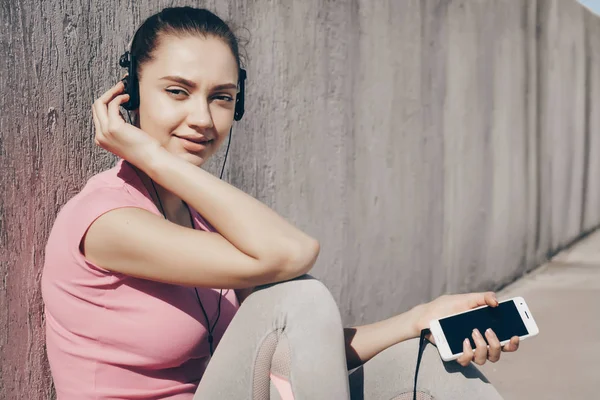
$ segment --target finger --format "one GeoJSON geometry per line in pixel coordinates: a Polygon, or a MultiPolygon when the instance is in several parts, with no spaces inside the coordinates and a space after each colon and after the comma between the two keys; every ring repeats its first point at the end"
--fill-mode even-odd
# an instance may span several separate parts
{"type": "Polygon", "coordinates": [[[478,329],[474,329],[472,336],[475,343],[476,347],[474,354],[474,362],[479,365],[483,365],[486,362],[488,353],[487,344],[478,329]]]}
{"type": "Polygon", "coordinates": [[[92,107],[92,114],[94,126],[95,132],[95,136],[97,136],[100,131],[101,133],[101,129],[100,124],[96,115],[94,107],[92,107]]]}
{"type": "Polygon", "coordinates": [[[98,99],[101,103],[106,104],[112,100],[116,95],[122,92],[124,88],[124,84],[120,79],[114,86],[109,89],[100,97],[98,99]]]}
{"type": "Polygon", "coordinates": [[[129,100],[129,94],[122,94],[115,97],[108,105],[108,114],[109,122],[117,117],[120,121],[124,121],[121,115],[119,110],[119,106],[129,100]]]}
{"type": "Polygon", "coordinates": [[[465,339],[463,342],[463,353],[457,360],[457,362],[461,365],[465,367],[469,365],[473,358],[473,352],[469,339],[465,339]]]}
{"type": "Polygon", "coordinates": [[[500,342],[495,334],[491,328],[488,328],[485,332],[485,336],[489,345],[488,356],[488,360],[492,362],[496,362],[500,359],[501,351],[501,347],[500,342]]]}
{"type": "Polygon", "coordinates": [[[99,132],[105,132],[108,121],[107,111],[103,108],[106,108],[100,103],[99,99],[92,104],[93,115],[98,123],[99,132]]]}
{"type": "Polygon", "coordinates": [[[105,132],[107,128],[108,124],[108,118],[107,103],[111,101],[117,94],[121,92],[124,88],[122,81],[120,81],[107,91],[100,97],[94,102],[93,106],[95,110],[97,118],[100,124],[102,131],[105,132]]]}
{"type": "Polygon", "coordinates": [[[498,305],[498,301],[494,292],[481,292],[479,293],[474,293],[468,294],[468,303],[470,308],[474,308],[487,305],[494,307],[498,305]]]}
{"type": "Polygon", "coordinates": [[[495,293],[493,292],[486,292],[485,294],[484,292],[485,304],[491,307],[495,307],[499,304],[495,293]]]}
{"type": "Polygon", "coordinates": [[[519,347],[520,341],[518,336],[513,336],[508,343],[503,346],[502,351],[507,352],[512,352],[517,351],[519,347]]]}

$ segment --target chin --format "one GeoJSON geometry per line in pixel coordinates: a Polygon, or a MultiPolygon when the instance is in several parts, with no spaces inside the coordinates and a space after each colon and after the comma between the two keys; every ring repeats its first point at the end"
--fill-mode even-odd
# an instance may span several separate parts
{"type": "Polygon", "coordinates": [[[185,151],[184,152],[180,152],[176,155],[182,159],[193,165],[200,167],[201,166],[207,161],[208,157],[201,153],[192,153],[185,151]]]}
{"type": "Polygon", "coordinates": [[[207,161],[208,157],[202,156],[204,155],[191,154],[187,154],[186,160],[187,160],[192,164],[197,166],[200,167],[207,161]]]}

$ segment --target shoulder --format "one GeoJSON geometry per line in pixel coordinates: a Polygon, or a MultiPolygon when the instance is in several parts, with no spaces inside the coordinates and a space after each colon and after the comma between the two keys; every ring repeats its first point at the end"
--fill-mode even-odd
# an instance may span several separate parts
{"type": "Polygon", "coordinates": [[[142,208],[154,213],[158,212],[141,181],[129,163],[120,160],[115,167],[96,174],[89,179],[83,189],[68,201],[62,208],[56,218],[52,233],[60,233],[59,236],[63,236],[67,233],[74,238],[80,238],[94,221],[106,212],[119,208],[128,207],[142,208]]]}
{"type": "Polygon", "coordinates": [[[83,203],[87,205],[106,202],[111,203],[118,203],[120,202],[133,203],[143,208],[148,208],[152,210],[155,208],[144,186],[131,165],[123,160],[120,160],[114,167],[99,173],[91,177],[80,192],[72,198],[65,204],[64,208],[77,208],[76,206],[83,203]]]}
{"type": "Polygon", "coordinates": [[[103,194],[107,196],[113,195],[119,197],[129,196],[135,198],[142,202],[148,197],[144,187],[132,166],[124,160],[119,160],[115,166],[107,170],[101,172],[91,177],[80,192],[69,201],[76,202],[81,198],[88,197],[95,194],[103,194]]]}

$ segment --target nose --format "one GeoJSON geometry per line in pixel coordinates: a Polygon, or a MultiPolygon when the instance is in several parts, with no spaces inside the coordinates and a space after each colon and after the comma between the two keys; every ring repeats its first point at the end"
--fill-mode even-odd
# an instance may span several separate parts
{"type": "Polygon", "coordinates": [[[202,129],[209,129],[214,127],[214,125],[208,101],[207,102],[205,98],[201,100],[196,102],[191,102],[191,108],[188,114],[188,125],[195,127],[202,129]]]}

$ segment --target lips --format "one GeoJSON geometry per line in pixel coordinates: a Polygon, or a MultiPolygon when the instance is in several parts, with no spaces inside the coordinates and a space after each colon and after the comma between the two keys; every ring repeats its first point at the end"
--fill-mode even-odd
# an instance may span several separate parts
{"type": "Polygon", "coordinates": [[[191,138],[176,136],[181,142],[183,148],[190,152],[195,153],[201,152],[206,149],[206,147],[210,145],[213,141],[213,139],[208,139],[203,137],[201,138],[191,138]]]}
{"type": "Polygon", "coordinates": [[[206,144],[212,141],[212,139],[210,139],[203,137],[200,138],[196,137],[189,137],[177,136],[178,138],[183,139],[187,141],[192,142],[198,144],[206,144]]]}

